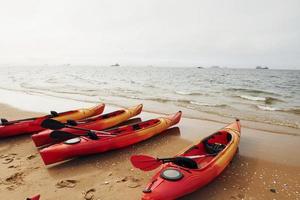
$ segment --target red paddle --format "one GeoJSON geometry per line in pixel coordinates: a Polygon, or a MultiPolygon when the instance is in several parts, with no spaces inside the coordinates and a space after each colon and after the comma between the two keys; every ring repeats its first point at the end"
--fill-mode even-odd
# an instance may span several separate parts
{"type": "Polygon", "coordinates": [[[138,168],[144,171],[150,171],[155,169],[160,166],[160,165],[164,163],[160,160],[156,158],[150,157],[152,156],[142,155],[134,155],[130,158],[132,165],[136,168],[138,168]]]}
{"type": "Polygon", "coordinates": [[[146,155],[135,155],[131,156],[131,162],[133,166],[140,169],[144,171],[150,171],[155,169],[161,165],[161,164],[169,162],[173,162],[180,158],[181,159],[193,159],[217,155],[215,154],[206,154],[204,155],[187,156],[183,157],[163,158],[156,158],[146,155]]]}
{"type": "Polygon", "coordinates": [[[40,199],[40,195],[36,195],[36,196],[29,198],[25,199],[28,200],[39,200],[40,199]]]}

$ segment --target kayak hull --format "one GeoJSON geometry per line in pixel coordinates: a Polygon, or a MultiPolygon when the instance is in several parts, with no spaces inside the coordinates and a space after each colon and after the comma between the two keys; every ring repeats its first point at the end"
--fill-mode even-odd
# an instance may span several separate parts
{"type": "MultiPolygon", "coordinates": [[[[240,138],[240,126],[239,122],[236,122],[219,131],[225,131],[229,133],[232,137],[232,142],[220,153],[213,158],[207,159],[211,161],[206,163],[201,161],[197,162],[198,166],[204,166],[197,169],[192,169],[176,165],[172,163],[167,163],[162,166],[161,170],[155,174],[148,185],[147,185],[142,197],[142,200],[171,200],[176,199],[193,192],[206,185],[217,177],[228,165],[233,158],[237,151],[240,138]],[[173,169],[177,170],[182,174],[182,178],[180,180],[174,181],[167,180],[160,175],[167,169],[173,169]]],[[[188,149],[177,155],[178,156],[188,156],[191,149],[195,147],[195,145],[186,148],[188,149]]]]}
{"type": "Polygon", "coordinates": [[[178,123],[181,117],[181,112],[179,112],[171,117],[163,117],[138,123],[133,125],[122,126],[118,128],[108,131],[109,132],[116,135],[116,137],[103,137],[98,140],[92,140],[89,138],[81,136],[80,138],[80,142],[72,145],[63,143],[55,144],[40,150],[40,154],[46,166],[47,165],[62,161],[76,157],[82,156],[90,154],[94,154],[103,152],[115,149],[123,148],[142,141],[152,137],[161,133],[168,128],[178,123]],[[138,126],[141,128],[137,130],[132,129],[138,126]]]}
{"type": "MultiPolygon", "coordinates": [[[[76,127],[95,130],[101,130],[109,128],[114,126],[129,119],[130,118],[140,114],[141,111],[143,106],[141,104],[139,105],[131,108],[120,110],[110,113],[90,118],[89,118],[85,120],[78,121],[78,125],[76,127]]],[[[32,135],[32,139],[37,147],[44,146],[42,145],[47,145],[60,142],[61,140],[54,139],[50,137],[52,130],[47,129],[36,134],[32,135]]],[[[67,132],[74,134],[83,134],[87,131],[83,131],[69,128],[64,128],[59,130],[67,132]]]]}
{"type": "MultiPolygon", "coordinates": [[[[46,115],[48,116],[45,116],[39,117],[33,120],[30,120],[18,122],[8,125],[0,125],[0,138],[8,137],[13,136],[32,133],[44,130],[40,125],[42,121],[48,118],[52,118],[53,117],[46,115]]],[[[61,113],[58,117],[54,117],[53,119],[54,119],[61,122],[65,122],[68,120],[77,120],[82,119],[96,115],[98,115],[102,113],[104,109],[105,105],[104,104],[100,104],[96,106],[88,109],[82,109],[61,113]]]]}

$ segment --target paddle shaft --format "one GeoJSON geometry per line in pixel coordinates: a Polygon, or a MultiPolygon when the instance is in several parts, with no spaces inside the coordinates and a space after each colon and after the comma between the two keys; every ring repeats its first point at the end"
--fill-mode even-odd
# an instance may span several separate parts
{"type": "MultiPolygon", "coordinates": [[[[205,154],[203,155],[187,156],[183,156],[181,157],[192,159],[202,158],[204,157],[213,156],[216,154],[205,154]]],[[[172,162],[172,161],[176,160],[177,157],[174,157],[170,158],[157,158],[158,161],[162,161],[164,163],[168,162],[172,162]]]]}
{"type": "Polygon", "coordinates": [[[93,130],[83,128],[71,126],[69,125],[65,125],[66,128],[69,128],[79,130],[86,131],[90,131],[101,134],[106,135],[111,135],[111,133],[103,131],[93,130]]]}

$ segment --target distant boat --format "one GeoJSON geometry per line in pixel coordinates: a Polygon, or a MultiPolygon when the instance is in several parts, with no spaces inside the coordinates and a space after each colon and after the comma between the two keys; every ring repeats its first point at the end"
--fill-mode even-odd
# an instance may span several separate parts
{"type": "Polygon", "coordinates": [[[256,69],[269,69],[269,68],[265,66],[266,67],[258,66],[257,65],[256,69]]]}
{"type": "Polygon", "coordinates": [[[200,66],[196,68],[202,69],[204,68],[200,66]]]}
{"type": "Polygon", "coordinates": [[[117,67],[121,66],[117,63],[115,64],[110,66],[113,67],[117,67]]]}

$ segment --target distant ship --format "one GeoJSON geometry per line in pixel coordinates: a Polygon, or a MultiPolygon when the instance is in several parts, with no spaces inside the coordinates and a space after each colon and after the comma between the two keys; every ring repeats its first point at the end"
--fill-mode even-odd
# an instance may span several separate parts
{"type": "Polygon", "coordinates": [[[196,68],[202,69],[204,68],[200,66],[196,68]]]}
{"type": "Polygon", "coordinates": [[[256,69],[269,69],[269,68],[265,66],[266,67],[258,66],[257,65],[256,69]]]}
{"type": "Polygon", "coordinates": [[[117,67],[121,66],[117,63],[115,64],[110,66],[113,67],[117,67]]]}

